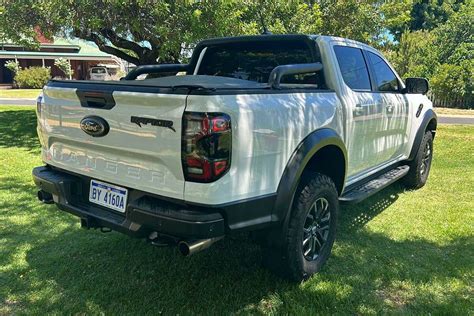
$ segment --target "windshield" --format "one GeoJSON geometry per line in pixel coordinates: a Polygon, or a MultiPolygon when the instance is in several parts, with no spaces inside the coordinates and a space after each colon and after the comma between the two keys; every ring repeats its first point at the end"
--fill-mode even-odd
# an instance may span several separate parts
{"type": "MultiPolygon", "coordinates": [[[[306,42],[300,41],[270,41],[268,42],[243,42],[228,44],[223,44],[207,47],[198,70],[199,75],[219,76],[228,77],[264,83],[268,82],[269,75],[274,68],[280,65],[310,63],[314,61],[309,47],[306,42]]],[[[321,72],[301,75],[289,75],[282,78],[281,83],[302,84],[311,84],[320,86],[322,81],[321,72]]]]}

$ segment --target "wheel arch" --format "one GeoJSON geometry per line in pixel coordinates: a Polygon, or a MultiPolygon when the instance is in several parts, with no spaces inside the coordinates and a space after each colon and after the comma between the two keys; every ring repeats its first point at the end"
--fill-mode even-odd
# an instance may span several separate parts
{"type": "Polygon", "coordinates": [[[308,135],[298,146],[289,160],[278,185],[277,195],[272,216],[274,221],[285,222],[291,209],[296,191],[301,182],[306,172],[319,172],[328,176],[334,181],[339,194],[343,192],[345,180],[347,172],[347,151],[343,141],[335,130],[328,128],[324,128],[315,131],[308,135]]]}
{"type": "Polygon", "coordinates": [[[409,161],[413,160],[416,154],[426,131],[430,131],[432,134],[434,139],[436,133],[437,125],[437,115],[432,109],[428,109],[425,113],[422,121],[415,136],[413,144],[408,160],[409,161]]]}

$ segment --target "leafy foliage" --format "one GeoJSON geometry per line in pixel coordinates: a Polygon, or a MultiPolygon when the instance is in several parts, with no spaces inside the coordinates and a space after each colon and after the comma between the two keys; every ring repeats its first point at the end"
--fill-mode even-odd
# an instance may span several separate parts
{"type": "Polygon", "coordinates": [[[74,72],[71,67],[70,63],[67,59],[63,58],[58,58],[60,59],[55,59],[54,64],[56,66],[65,74],[67,78],[71,79],[72,76],[74,72]]]}
{"type": "Polygon", "coordinates": [[[19,63],[16,61],[10,60],[5,63],[5,67],[15,74],[19,71],[20,67],[19,63]]]}
{"type": "Polygon", "coordinates": [[[36,67],[31,67],[24,69],[20,69],[16,74],[14,79],[16,84],[19,88],[25,88],[38,89],[42,88],[47,83],[51,76],[50,68],[36,67]]]}
{"type": "Polygon", "coordinates": [[[457,6],[456,12],[452,12],[447,20],[443,23],[431,30],[407,31],[401,34],[399,42],[393,50],[386,52],[390,59],[402,77],[426,77],[430,79],[431,87],[434,94],[444,98],[466,98],[472,104],[474,85],[473,81],[474,73],[474,19],[474,6],[466,4],[457,6]]]}
{"type": "Polygon", "coordinates": [[[273,33],[294,33],[321,34],[345,37],[368,43],[382,49],[403,76],[423,76],[431,78],[433,91],[443,94],[460,93],[467,95],[472,92],[473,52],[473,0],[296,0],[292,1],[278,0],[183,1],[165,0],[78,0],[74,1],[54,0],[0,0],[0,38],[7,38],[20,44],[35,46],[35,27],[39,27],[46,36],[59,34],[78,37],[95,42],[100,49],[135,64],[172,63],[185,62],[195,44],[204,38],[253,34],[261,34],[264,25],[273,33]]]}
{"type": "Polygon", "coordinates": [[[29,45],[35,45],[34,27],[38,26],[46,36],[62,33],[95,42],[102,51],[115,55],[134,64],[169,63],[180,62],[196,42],[204,38],[262,33],[262,21],[272,33],[321,33],[341,36],[363,41],[370,42],[379,37],[383,26],[383,17],[376,0],[359,1],[351,0],[287,1],[283,0],[201,1],[145,0],[124,1],[114,0],[79,0],[75,1],[49,0],[38,1],[34,0],[3,0],[4,13],[0,15],[0,29],[4,30],[5,36],[18,43],[29,45]]]}

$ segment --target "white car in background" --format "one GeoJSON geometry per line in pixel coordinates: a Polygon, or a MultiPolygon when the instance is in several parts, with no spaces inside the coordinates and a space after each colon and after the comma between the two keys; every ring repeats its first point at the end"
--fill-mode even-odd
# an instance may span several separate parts
{"type": "Polygon", "coordinates": [[[111,77],[106,67],[91,67],[89,71],[89,76],[90,80],[96,81],[100,81],[111,80],[111,77]]]}

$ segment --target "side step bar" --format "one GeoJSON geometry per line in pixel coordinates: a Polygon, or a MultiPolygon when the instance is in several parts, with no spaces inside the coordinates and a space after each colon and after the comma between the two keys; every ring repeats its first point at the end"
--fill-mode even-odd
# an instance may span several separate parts
{"type": "Polygon", "coordinates": [[[409,170],[409,166],[404,165],[393,169],[368,182],[357,187],[349,191],[344,193],[339,199],[339,201],[347,203],[357,203],[371,196],[405,176],[409,170]]]}

